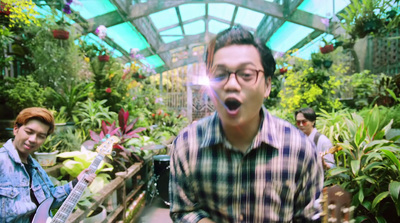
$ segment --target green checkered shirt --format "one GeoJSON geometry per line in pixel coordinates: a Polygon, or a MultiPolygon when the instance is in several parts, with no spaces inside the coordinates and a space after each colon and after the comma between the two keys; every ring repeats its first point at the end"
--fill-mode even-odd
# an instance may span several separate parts
{"type": "Polygon", "coordinates": [[[320,195],[323,185],[323,171],[320,158],[313,145],[304,134],[291,124],[270,114],[264,106],[261,111],[262,123],[250,149],[244,154],[233,148],[225,138],[217,113],[200,120],[184,129],[175,140],[172,147],[170,165],[171,171],[169,188],[170,194],[170,214],[174,222],[197,222],[201,219],[207,217],[218,223],[229,222],[308,222],[320,211],[315,201],[320,195]]]}

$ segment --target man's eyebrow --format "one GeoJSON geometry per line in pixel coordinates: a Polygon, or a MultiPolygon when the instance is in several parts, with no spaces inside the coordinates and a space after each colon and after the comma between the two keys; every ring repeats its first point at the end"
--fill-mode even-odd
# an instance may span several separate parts
{"type": "MultiPolygon", "coordinates": [[[[249,65],[255,66],[256,65],[252,62],[244,62],[246,63],[242,63],[237,66],[239,69],[249,65]]],[[[226,69],[227,67],[226,65],[222,64],[218,64],[213,68],[215,69],[219,68],[223,68],[226,69]]]]}

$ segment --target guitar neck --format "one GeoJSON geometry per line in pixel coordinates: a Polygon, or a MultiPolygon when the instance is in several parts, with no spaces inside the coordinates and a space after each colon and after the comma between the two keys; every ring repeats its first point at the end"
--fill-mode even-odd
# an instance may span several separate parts
{"type": "MultiPolygon", "coordinates": [[[[53,218],[51,222],[52,223],[65,223],[67,219],[72,212],[74,208],[78,202],[88,184],[88,183],[84,178],[86,177],[82,177],[73,189],[70,194],[59,209],[55,216],[53,218]]],[[[104,155],[100,154],[99,153],[91,164],[88,169],[89,169],[88,174],[95,173],[100,163],[103,159],[104,155]]]]}

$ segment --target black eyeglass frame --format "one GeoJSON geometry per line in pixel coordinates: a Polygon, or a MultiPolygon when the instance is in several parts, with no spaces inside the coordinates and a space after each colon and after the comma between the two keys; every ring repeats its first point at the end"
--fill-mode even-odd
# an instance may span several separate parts
{"type": "Polygon", "coordinates": [[[254,83],[247,84],[249,85],[257,83],[259,74],[260,72],[264,73],[264,71],[259,69],[259,70],[251,68],[242,68],[235,71],[233,71],[225,70],[225,74],[224,78],[213,77],[213,73],[215,73],[211,71],[209,76],[210,78],[210,82],[217,82],[219,86],[220,85],[225,85],[229,81],[231,73],[235,75],[236,82],[237,81],[240,85],[242,82],[238,80],[238,72],[244,70],[250,70],[254,72],[255,72],[256,77],[254,83]],[[222,83],[224,79],[226,79],[225,83],[222,84],[222,83]]]}

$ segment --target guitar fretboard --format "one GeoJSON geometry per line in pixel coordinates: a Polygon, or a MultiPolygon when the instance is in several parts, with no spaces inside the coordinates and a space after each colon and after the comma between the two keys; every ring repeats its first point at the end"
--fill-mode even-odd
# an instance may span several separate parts
{"type": "MultiPolygon", "coordinates": [[[[88,184],[84,177],[82,177],[82,178],[76,185],[71,192],[71,193],[61,206],[52,220],[51,223],[65,223],[71,213],[78,202],[88,184]]],[[[100,163],[103,159],[104,155],[100,154],[96,156],[96,157],[89,167],[88,169],[89,169],[88,173],[90,174],[95,172],[100,163]]]]}

